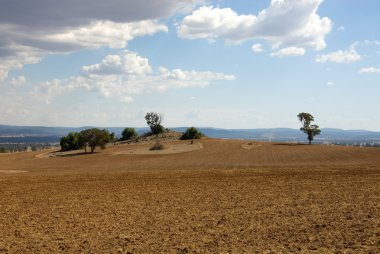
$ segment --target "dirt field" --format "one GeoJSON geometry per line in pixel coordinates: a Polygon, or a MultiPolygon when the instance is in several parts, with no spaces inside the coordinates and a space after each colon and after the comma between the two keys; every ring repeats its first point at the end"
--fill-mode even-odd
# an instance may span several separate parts
{"type": "MultiPolygon", "coordinates": [[[[113,146],[94,154],[76,154],[47,158],[38,155],[45,152],[0,155],[0,253],[380,253],[380,149],[343,147],[334,146],[256,143],[251,147],[246,141],[202,140],[197,145],[202,149],[188,149],[180,153],[154,154],[135,154],[127,151],[139,151],[150,145],[127,145],[113,146]]],[[[168,147],[190,145],[186,140],[167,143],[168,147]]]]}

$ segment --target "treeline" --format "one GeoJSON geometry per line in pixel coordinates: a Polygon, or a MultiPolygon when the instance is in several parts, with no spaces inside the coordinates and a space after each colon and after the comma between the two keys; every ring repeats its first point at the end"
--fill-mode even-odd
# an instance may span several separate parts
{"type": "MultiPolygon", "coordinates": [[[[120,140],[115,138],[115,133],[110,133],[108,130],[104,129],[93,128],[84,130],[80,132],[71,132],[66,136],[62,137],[60,140],[61,151],[66,151],[83,149],[84,147],[86,153],[89,146],[92,154],[96,148],[96,147],[105,148],[107,143],[119,141],[125,141],[130,140],[134,138],[138,138],[138,134],[134,128],[127,127],[122,131],[120,140]]],[[[156,143],[152,150],[163,149],[163,146],[159,142],[159,134],[165,133],[165,129],[161,123],[162,121],[162,116],[155,112],[151,112],[146,114],[145,119],[151,131],[147,135],[156,135],[156,143]]],[[[182,134],[181,139],[199,139],[205,136],[194,127],[190,127],[182,134]]]]}
{"type": "Polygon", "coordinates": [[[11,144],[8,143],[4,144],[0,144],[0,153],[6,153],[21,152],[32,151],[36,151],[44,149],[48,149],[54,147],[50,144],[38,143],[15,143],[11,144]]]}

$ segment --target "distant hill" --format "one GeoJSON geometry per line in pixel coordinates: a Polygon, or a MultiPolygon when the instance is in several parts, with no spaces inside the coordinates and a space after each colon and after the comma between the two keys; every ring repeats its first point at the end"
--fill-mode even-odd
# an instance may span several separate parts
{"type": "MultiPolygon", "coordinates": [[[[65,127],[22,126],[0,125],[0,143],[58,143],[60,138],[70,132],[78,132],[84,129],[92,128],[88,126],[75,128],[65,127]]],[[[306,142],[306,135],[297,129],[283,128],[255,129],[230,129],[208,128],[197,128],[207,136],[212,138],[233,139],[248,139],[264,141],[289,142],[306,142]]],[[[316,143],[328,142],[341,144],[364,143],[380,143],[380,132],[375,132],[363,130],[345,130],[329,128],[323,128],[321,134],[314,139],[316,143]]],[[[105,127],[111,132],[115,132],[116,136],[120,136],[124,127],[105,127]]],[[[141,134],[149,131],[149,128],[136,128],[136,131],[141,134]]],[[[169,129],[180,132],[184,132],[187,127],[178,127],[169,129]]]]}
{"type": "MultiPolygon", "coordinates": [[[[208,137],[216,138],[237,139],[250,139],[264,141],[287,142],[302,142],[306,141],[306,135],[298,129],[282,128],[256,129],[229,129],[207,128],[197,128],[208,137]]],[[[375,132],[363,130],[345,130],[330,128],[323,128],[321,134],[315,137],[315,142],[320,143],[326,142],[351,144],[352,143],[380,143],[380,132],[375,132]]],[[[172,128],[174,130],[183,132],[187,128],[172,128]]]]}

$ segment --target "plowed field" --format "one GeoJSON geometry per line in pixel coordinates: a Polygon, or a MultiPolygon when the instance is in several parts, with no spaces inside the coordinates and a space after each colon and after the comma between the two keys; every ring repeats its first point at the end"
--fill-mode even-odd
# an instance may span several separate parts
{"type": "MultiPolygon", "coordinates": [[[[380,149],[311,145],[256,143],[250,148],[246,141],[202,140],[201,149],[190,149],[170,154],[133,154],[128,151],[139,151],[148,145],[125,145],[113,146],[94,154],[73,154],[65,156],[48,158],[39,155],[43,152],[0,155],[0,253],[380,253],[380,149]]],[[[185,145],[185,141],[176,141],[166,145],[185,145]]]]}

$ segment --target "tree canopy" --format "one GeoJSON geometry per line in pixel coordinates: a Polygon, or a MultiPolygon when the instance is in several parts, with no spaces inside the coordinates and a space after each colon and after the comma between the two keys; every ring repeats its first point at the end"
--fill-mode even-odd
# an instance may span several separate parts
{"type": "Polygon", "coordinates": [[[122,131],[121,136],[122,134],[121,140],[128,140],[132,138],[137,137],[137,134],[135,129],[133,128],[126,128],[122,131]]]}
{"type": "Polygon", "coordinates": [[[185,140],[190,139],[199,139],[203,137],[204,135],[204,134],[200,132],[195,127],[191,127],[189,128],[185,131],[181,137],[181,139],[185,140]]]}
{"type": "Polygon", "coordinates": [[[91,152],[93,152],[97,146],[104,149],[106,144],[115,140],[114,133],[109,133],[109,131],[105,129],[101,130],[97,128],[90,128],[92,129],[87,129],[80,132],[71,132],[66,136],[62,137],[60,141],[61,149],[63,151],[77,150],[84,148],[87,153],[87,146],[91,148],[91,152]]]}
{"type": "Polygon", "coordinates": [[[153,134],[157,135],[164,132],[164,128],[161,124],[162,120],[162,116],[155,112],[150,112],[146,114],[145,119],[153,134]]]}
{"type": "Polygon", "coordinates": [[[297,115],[298,118],[303,125],[300,129],[302,131],[307,135],[307,139],[309,140],[309,145],[311,145],[311,143],[314,139],[315,136],[320,134],[321,132],[321,131],[318,125],[312,124],[310,123],[314,121],[314,117],[311,114],[303,112],[297,115]]]}
{"type": "Polygon", "coordinates": [[[60,141],[61,150],[64,151],[77,150],[83,148],[83,144],[80,139],[79,133],[77,132],[70,132],[68,135],[61,138],[60,141]]]}
{"type": "Polygon", "coordinates": [[[80,138],[80,142],[82,143],[84,147],[86,152],[87,152],[87,146],[91,148],[91,153],[93,153],[96,148],[96,147],[100,147],[101,149],[105,149],[105,145],[108,143],[114,141],[112,140],[114,135],[110,134],[108,130],[105,129],[101,130],[97,128],[90,128],[92,129],[87,129],[80,132],[79,134],[80,138]]]}

